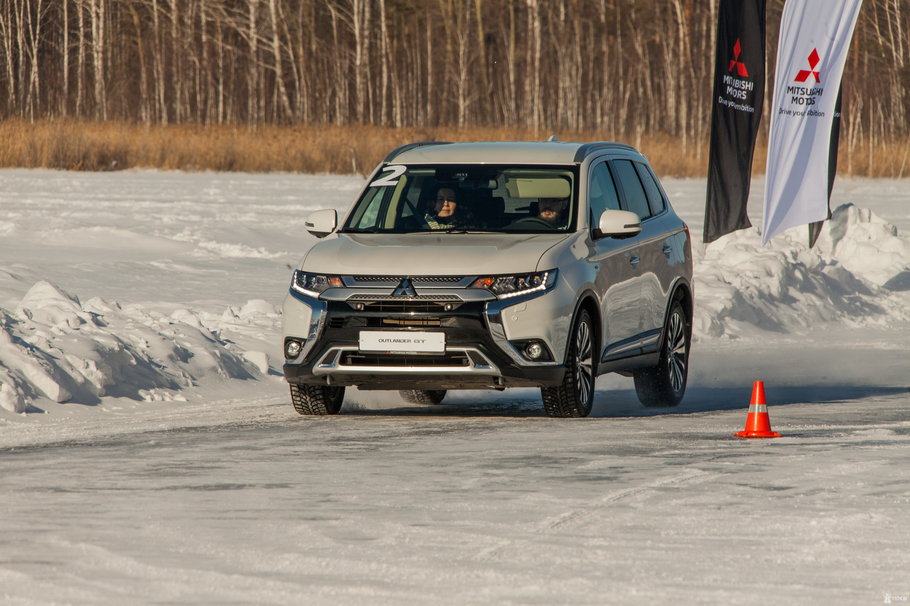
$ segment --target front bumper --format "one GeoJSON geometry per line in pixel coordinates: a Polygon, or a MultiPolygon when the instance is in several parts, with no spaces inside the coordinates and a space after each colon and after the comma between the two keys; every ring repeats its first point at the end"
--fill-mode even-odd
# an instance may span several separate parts
{"type": "Polygon", "coordinates": [[[509,333],[528,332],[514,330],[514,318],[551,292],[501,301],[459,301],[446,310],[443,297],[396,298],[382,297],[358,310],[352,300],[319,300],[291,291],[285,299],[283,314],[285,340],[294,339],[302,344],[300,354],[282,367],[286,378],[290,383],[347,386],[357,386],[361,389],[470,389],[555,386],[562,383],[565,372],[561,352],[545,330],[534,331],[551,353],[549,362],[532,362],[525,359],[509,340],[509,333]],[[445,353],[409,353],[361,352],[359,346],[361,330],[380,330],[386,332],[442,332],[445,336],[445,353]]]}

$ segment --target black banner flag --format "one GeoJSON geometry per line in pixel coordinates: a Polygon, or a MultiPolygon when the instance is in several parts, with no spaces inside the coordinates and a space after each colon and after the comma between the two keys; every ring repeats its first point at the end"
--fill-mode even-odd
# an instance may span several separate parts
{"type": "Polygon", "coordinates": [[[760,122],[764,97],[765,65],[765,12],[766,0],[720,0],[718,19],[711,135],[710,144],[707,195],[703,242],[709,243],[728,233],[751,226],[747,213],[754,147],[760,122]]]}
{"type": "MultiPolygon", "coordinates": [[[[833,122],[830,140],[828,163],[828,185],[827,189],[828,205],[828,211],[827,216],[829,220],[832,215],[830,207],[830,198],[833,190],[837,169],[837,157],[839,146],[839,140],[841,116],[842,94],[842,87],[838,93],[835,109],[835,114],[833,122]]],[[[813,248],[817,241],[825,221],[817,221],[809,224],[809,247],[813,248]]]]}

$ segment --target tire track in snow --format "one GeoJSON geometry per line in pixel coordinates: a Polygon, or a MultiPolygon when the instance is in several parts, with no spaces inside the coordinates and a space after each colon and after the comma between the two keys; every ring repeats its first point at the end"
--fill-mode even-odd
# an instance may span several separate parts
{"type": "MultiPolygon", "coordinates": [[[[600,510],[609,505],[640,494],[655,490],[662,487],[705,482],[720,476],[721,474],[708,472],[698,469],[689,469],[684,473],[658,479],[648,483],[613,492],[599,499],[592,505],[571,510],[550,518],[538,526],[534,533],[543,534],[560,530],[567,526],[596,513],[600,510]]],[[[516,541],[504,540],[497,544],[479,551],[474,559],[481,562],[496,559],[504,550],[512,545],[516,541]]]]}
{"type": "Polygon", "coordinates": [[[608,505],[642,493],[650,491],[666,486],[685,484],[695,482],[703,482],[719,476],[720,474],[710,473],[695,468],[678,475],[661,478],[652,482],[611,493],[600,499],[590,506],[572,510],[559,515],[547,521],[539,528],[538,532],[549,532],[560,528],[592,514],[608,505]]]}

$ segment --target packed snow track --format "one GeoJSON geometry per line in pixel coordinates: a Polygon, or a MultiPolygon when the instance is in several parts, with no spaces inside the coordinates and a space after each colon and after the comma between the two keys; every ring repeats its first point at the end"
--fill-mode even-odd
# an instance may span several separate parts
{"type": "MultiPolygon", "coordinates": [[[[340,416],[307,419],[294,413],[281,372],[279,307],[295,264],[313,242],[302,223],[312,209],[346,208],[364,181],[358,177],[194,174],[144,171],[98,174],[3,169],[0,179],[0,603],[16,605],[223,604],[843,604],[897,603],[910,595],[910,372],[910,181],[838,180],[832,202],[836,213],[813,251],[805,246],[805,230],[791,230],[761,249],[757,230],[745,230],[696,249],[696,311],[689,388],[681,406],[666,411],[641,407],[630,377],[600,376],[591,417],[579,420],[548,420],[535,390],[451,392],[441,406],[408,405],[395,394],[348,390],[340,416]],[[782,439],[740,440],[754,380],[764,381],[772,427],[782,439]]],[[[662,179],[672,203],[698,240],[704,205],[704,182],[662,179]]],[[[753,182],[752,220],[758,224],[763,183],[753,182]]]]}

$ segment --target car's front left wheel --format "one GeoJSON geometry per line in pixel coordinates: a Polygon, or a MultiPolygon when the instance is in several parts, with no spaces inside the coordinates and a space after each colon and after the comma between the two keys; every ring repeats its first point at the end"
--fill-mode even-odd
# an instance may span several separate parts
{"type": "Polygon", "coordinates": [[[581,310],[576,320],[567,352],[566,371],[562,385],[555,387],[541,387],[541,395],[547,416],[560,418],[585,417],[592,411],[595,382],[594,359],[594,337],[593,322],[587,310],[581,310]]]}
{"type": "Polygon", "coordinates": [[[301,415],[334,415],[340,411],[343,403],[344,393],[344,386],[338,386],[300,385],[290,384],[290,392],[293,405],[296,411],[301,415]]]}

